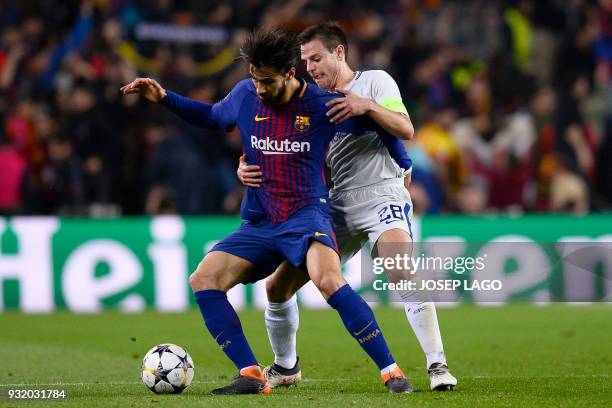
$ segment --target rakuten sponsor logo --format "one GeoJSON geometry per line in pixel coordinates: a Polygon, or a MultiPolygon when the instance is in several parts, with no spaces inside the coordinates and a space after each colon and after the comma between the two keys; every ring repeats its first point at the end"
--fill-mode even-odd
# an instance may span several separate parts
{"type": "Polygon", "coordinates": [[[274,140],[267,137],[264,139],[260,139],[253,135],[251,135],[251,148],[259,150],[264,154],[292,154],[306,152],[310,152],[310,142],[291,141],[286,139],[280,140],[274,140]]]}

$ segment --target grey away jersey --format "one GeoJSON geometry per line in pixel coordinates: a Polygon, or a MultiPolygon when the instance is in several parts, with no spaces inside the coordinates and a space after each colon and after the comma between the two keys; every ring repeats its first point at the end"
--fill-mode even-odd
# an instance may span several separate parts
{"type": "MultiPolygon", "coordinates": [[[[333,191],[340,191],[353,189],[375,184],[389,180],[396,179],[403,184],[403,176],[412,169],[401,169],[397,163],[393,160],[377,133],[373,131],[367,131],[367,133],[345,137],[334,137],[330,143],[326,161],[331,170],[331,176],[333,183],[333,191]]],[[[359,96],[370,99],[388,109],[407,114],[406,109],[402,102],[399,88],[391,76],[383,70],[372,70],[361,72],[357,71],[354,79],[346,87],[359,96]]]]}

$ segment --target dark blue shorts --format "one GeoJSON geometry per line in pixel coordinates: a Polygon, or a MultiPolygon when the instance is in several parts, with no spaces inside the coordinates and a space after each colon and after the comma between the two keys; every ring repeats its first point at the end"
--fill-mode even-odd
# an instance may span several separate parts
{"type": "Polygon", "coordinates": [[[213,247],[211,251],[222,251],[242,258],[254,264],[247,282],[255,282],[265,278],[274,272],[279,265],[286,259],[294,266],[305,270],[304,264],[307,251],[312,240],[316,240],[328,246],[338,252],[338,248],[330,214],[325,206],[310,205],[301,209],[284,222],[280,223],[271,223],[267,221],[262,221],[257,223],[245,222],[236,230],[213,247]]]}

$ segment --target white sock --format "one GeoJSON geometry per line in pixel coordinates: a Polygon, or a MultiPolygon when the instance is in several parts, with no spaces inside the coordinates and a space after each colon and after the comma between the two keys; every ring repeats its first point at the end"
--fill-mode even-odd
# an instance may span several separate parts
{"type": "Polygon", "coordinates": [[[405,292],[400,294],[404,302],[404,308],[409,322],[426,356],[426,364],[428,369],[434,363],[438,363],[447,364],[444,352],[436,311],[435,304],[430,301],[415,301],[423,295],[412,292],[405,292]]]}
{"type": "Polygon", "coordinates": [[[284,368],[290,369],[294,367],[297,361],[296,346],[296,335],[299,324],[299,314],[297,302],[297,298],[295,295],[286,302],[278,303],[269,302],[265,311],[265,322],[271,346],[275,356],[275,364],[279,365],[284,368]]]}

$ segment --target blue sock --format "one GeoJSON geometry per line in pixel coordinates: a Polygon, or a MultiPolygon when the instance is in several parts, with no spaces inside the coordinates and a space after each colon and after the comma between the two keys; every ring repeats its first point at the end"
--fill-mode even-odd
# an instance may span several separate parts
{"type": "Polygon", "coordinates": [[[377,365],[382,370],[395,362],[387,345],[381,330],[369,305],[347,284],[336,291],[328,300],[328,304],[332,307],[337,310],[346,328],[349,332],[377,365]]]}
{"type": "Polygon", "coordinates": [[[219,290],[204,290],[195,292],[195,296],[206,325],[209,331],[226,355],[232,360],[239,370],[246,367],[258,364],[256,359],[244,335],[240,321],[235,311],[228,300],[226,292],[219,290]]]}

